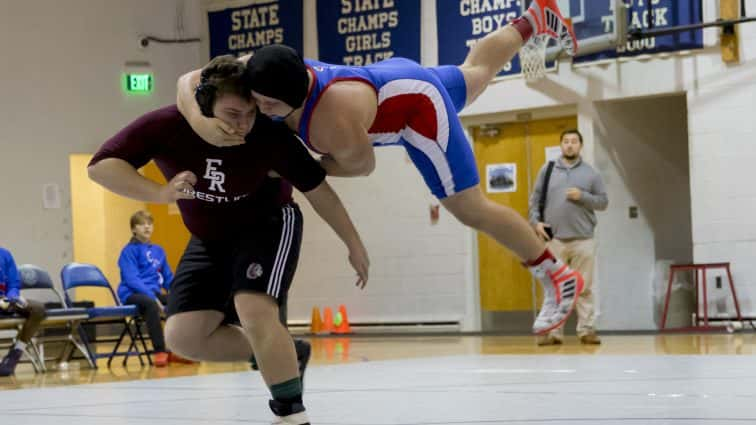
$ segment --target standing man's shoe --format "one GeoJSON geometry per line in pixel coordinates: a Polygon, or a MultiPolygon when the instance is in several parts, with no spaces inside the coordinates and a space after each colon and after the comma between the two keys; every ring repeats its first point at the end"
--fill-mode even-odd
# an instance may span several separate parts
{"type": "Polygon", "coordinates": [[[581,344],[590,345],[598,345],[602,344],[600,339],[595,332],[592,332],[587,334],[580,336],[580,340],[581,344]]]}

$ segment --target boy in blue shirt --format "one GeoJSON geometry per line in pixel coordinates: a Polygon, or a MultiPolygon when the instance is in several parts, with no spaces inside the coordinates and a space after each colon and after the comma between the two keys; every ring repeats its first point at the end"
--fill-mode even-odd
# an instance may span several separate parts
{"type": "Polygon", "coordinates": [[[12,315],[16,314],[26,318],[24,325],[17,335],[15,343],[0,363],[0,376],[12,376],[24,350],[31,340],[45,316],[45,309],[42,303],[26,300],[20,296],[21,283],[15,260],[9,251],[0,246],[0,315],[12,315]]]}
{"type": "Polygon", "coordinates": [[[130,224],[133,237],[123,249],[118,260],[121,277],[121,282],[118,288],[118,296],[123,304],[137,306],[140,314],[147,326],[149,335],[152,341],[154,354],[153,360],[156,367],[165,367],[170,359],[166,349],[165,340],[161,323],[161,316],[167,301],[166,295],[173,278],[173,274],[166,260],[166,256],[162,246],[151,244],[151,238],[154,228],[154,220],[150,213],[145,211],[138,211],[130,218],[130,224]]]}

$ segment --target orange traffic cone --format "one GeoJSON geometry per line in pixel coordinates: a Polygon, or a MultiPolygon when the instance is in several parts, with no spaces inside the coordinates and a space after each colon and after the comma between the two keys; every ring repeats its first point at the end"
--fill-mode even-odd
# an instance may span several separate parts
{"type": "Polygon", "coordinates": [[[324,333],[332,333],[334,330],[334,326],[332,309],[330,307],[326,307],[324,310],[323,325],[322,323],[321,332],[324,333]]]}
{"type": "Polygon", "coordinates": [[[321,319],[320,312],[318,307],[313,307],[312,311],[311,320],[310,332],[313,334],[319,334],[322,330],[323,324],[321,319]]]}
{"type": "Polygon", "coordinates": [[[339,334],[347,334],[352,332],[349,322],[345,305],[339,305],[339,310],[338,314],[340,315],[340,319],[334,331],[334,333],[339,334]]]}

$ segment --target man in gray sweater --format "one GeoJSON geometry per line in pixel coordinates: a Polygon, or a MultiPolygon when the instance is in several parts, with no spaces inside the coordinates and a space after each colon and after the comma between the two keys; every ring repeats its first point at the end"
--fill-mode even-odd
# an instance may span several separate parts
{"type": "MultiPolygon", "coordinates": [[[[578,317],[577,334],[582,344],[600,344],[600,340],[596,333],[594,297],[592,289],[594,264],[596,253],[596,245],[593,238],[597,220],[594,211],[607,209],[608,203],[605,186],[599,174],[588,164],[583,161],[580,155],[584,140],[578,130],[567,130],[561,134],[561,157],[555,161],[548,184],[544,211],[541,217],[539,204],[541,200],[548,163],[542,167],[538,175],[534,190],[529,199],[529,219],[539,237],[546,241],[553,253],[583,275],[585,282],[584,290],[577,300],[576,309],[578,317]]],[[[554,345],[563,343],[563,328],[558,328],[539,338],[538,345],[554,345]]],[[[551,308],[545,305],[541,308],[551,308]]]]}

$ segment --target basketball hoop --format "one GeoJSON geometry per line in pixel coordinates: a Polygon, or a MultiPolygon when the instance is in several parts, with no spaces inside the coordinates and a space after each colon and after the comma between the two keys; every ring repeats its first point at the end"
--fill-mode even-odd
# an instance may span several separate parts
{"type": "Polygon", "coordinates": [[[520,53],[521,70],[526,82],[530,83],[535,82],[545,77],[546,73],[545,57],[547,44],[549,39],[547,35],[534,36],[521,48],[520,53]]]}

